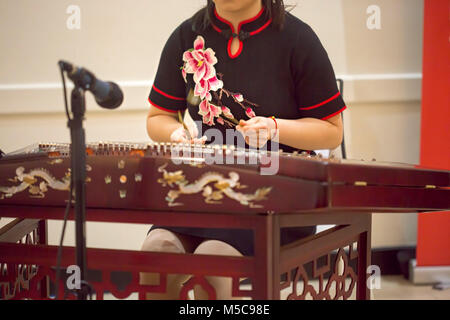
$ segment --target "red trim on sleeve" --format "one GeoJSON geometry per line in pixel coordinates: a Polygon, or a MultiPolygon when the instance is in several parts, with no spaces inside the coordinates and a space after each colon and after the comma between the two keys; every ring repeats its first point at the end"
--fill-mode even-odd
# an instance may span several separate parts
{"type": "Polygon", "coordinates": [[[339,92],[330,98],[318,104],[308,107],[303,108],[299,108],[299,110],[309,110],[317,108],[330,102],[340,96],[340,92],[339,92]]]}
{"type": "Polygon", "coordinates": [[[166,93],[155,87],[155,85],[152,86],[155,91],[166,97],[171,99],[180,101],[184,101],[186,100],[185,98],[181,98],[170,95],[166,93]]]}
{"type": "Polygon", "coordinates": [[[347,107],[345,106],[338,111],[323,118],[320,120],[326,120],[333,117],[334,116],[344,111],[347,107]]]}
{"type": "Polygon", "coordinates": [[[176,113],[179,111],[177,110],[173,110],[167,109],[156,104],[150,100],[150,97],[148,100],[151,105],[164,111],[166,111],[172,113],[176,113]]]}

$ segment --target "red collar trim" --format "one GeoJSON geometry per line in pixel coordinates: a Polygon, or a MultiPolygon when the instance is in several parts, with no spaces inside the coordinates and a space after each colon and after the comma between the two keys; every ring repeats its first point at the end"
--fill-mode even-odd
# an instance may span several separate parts
{"type": "MultiPolygon", "coordinates": [[[[264,7],[262,7],[259,13],[255,16],[254,17],[240,22],[238,26],[238,30],[235,32],[234,28],[231,22],[220,16],[217,12],[216,8],[214,8],[214,13],[217,19],[222,22],[228,25],[231,29],[233,33],[239,33],[243,25],[247,24],[256,20],[262,15],[264,11],[264,7]]],[[[213,25],[214,29],[216,30],[220,30],[218,27],[213,25]]]]}
{"type": "MultiPolygon", "coordinates": [[[[240,34],[243,27],[245,32],[250,36],[256,35],[268,27],[271,23],[273,19],[265,19],[261,17],[265,11],[265,7],[263,6],[257,15],[249,19],[240,22],[238,26],[237,30],[235,30],[231,22],[220,16],[217,12],[216,8],[214,8],[214,17],[216,24],[211,22],[212,28],[218,32],[218,33],[222,33],[231,29],[231,33],[235,36],[240,34]],[[247,25],[251,23],[251,25],[247,25]]],[[[236,53],[234,54],[231,53],[231,45],[233,38],[232,34],[228,40],[227,50],[229,57],[233,59],[238,57],[242,53],[243,49],[243,41],[239,37],[239,47],[236,53]]]]}
{"type": "Polygon", "coordinates": [[[262,31],[270,25],[272,21],[272,19],[269,19],[262,27],[254,31],[250,32],[250,35],[254,35],[262,31]]]}

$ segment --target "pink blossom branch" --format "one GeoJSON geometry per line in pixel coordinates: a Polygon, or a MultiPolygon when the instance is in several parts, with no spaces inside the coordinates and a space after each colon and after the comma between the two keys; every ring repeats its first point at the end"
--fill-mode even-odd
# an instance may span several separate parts
{"type": "MultiPolygon", "coordinates": [[[[239,93],[232,92],[224,88],[220,88],[219,95],[215,95],[216,100],[221,101],[223,93],[225,93],[227,97],[232,97],[235,103],[239,104],[244,110],[247,110],[249,106],[258,107],[259,107],[259,105],[250,101],[246,99],[243,99],[243,101],[238,101],[235,95],[239,95],[239,93]],[[246,103],[247,105],[243,104],[246,103]]],[[[217,73],[218,78],[222,81],[223,74],[219,73],[217,73]]]]}

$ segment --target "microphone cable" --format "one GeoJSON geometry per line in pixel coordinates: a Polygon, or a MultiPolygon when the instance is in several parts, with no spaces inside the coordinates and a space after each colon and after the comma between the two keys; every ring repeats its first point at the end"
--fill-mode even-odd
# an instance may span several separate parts
{"type": "MultiPolygon", "coordinates": [[[[63,242],[64,241],[65,231],[69,213],[71,208],[72,200],[73,188],[72,179],[71,177],[69,199],[65,209],[64,219],[63,220],[63,225],[60,240],[57,253],[57,257],[56,276],[55,282],[56,300],[60,299],[59,298],[59,289],[60,269],[62,256],[63,242]]],[[[64,287],[64,292],[65,290],[65,285],[64,287]]]]}

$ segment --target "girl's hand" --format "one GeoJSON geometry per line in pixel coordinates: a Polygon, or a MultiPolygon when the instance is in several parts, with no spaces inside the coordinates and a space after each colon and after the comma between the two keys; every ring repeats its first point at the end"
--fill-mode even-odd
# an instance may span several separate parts
{"type": "Polygon", "coordinates": [[[276,125],[274,120],[270,118],[257,116],[246,121],[240,119],[239,125],[235,128],[242,133],[244,137],[247,144],[253,147],[259,147],[264,146],[267,142],[269,140],[275,136],[276,125]]]}
{"type": "Polygon", "coordinates": [[[198,134],[198,130],[196,126],[188,126],[189,132],[193,140],[189,140],[186,131],[183,126],[180,126],[180,127],[173,131],[171,135],[170,136],[171,142],[182,143],[203,144],[206,142],[207,138],[206,136],[200,137],[202,138],[197,138],[198,134]]]}

